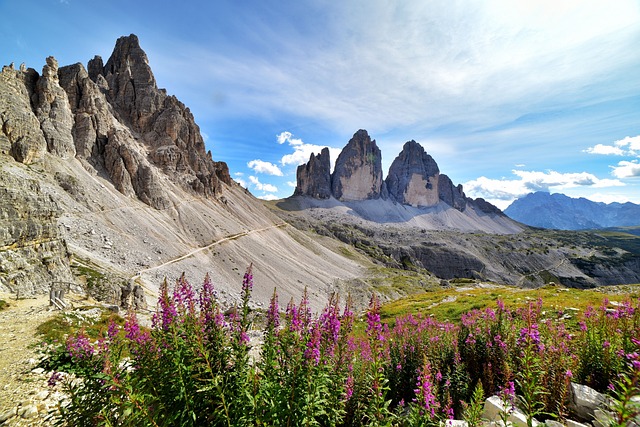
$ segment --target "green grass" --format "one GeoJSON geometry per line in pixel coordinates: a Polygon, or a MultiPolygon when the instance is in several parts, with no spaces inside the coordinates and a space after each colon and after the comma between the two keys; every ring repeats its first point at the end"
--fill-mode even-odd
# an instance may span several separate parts
{"type": "Polygon", "coordinates": [[[8,308],[9,307],[9,303],[3,300],[0,300],[0,311],[1,311],[8,308]]]}
{"type": "Polygon", "coordinates": [[[388,323],[393,324],[396,317],[411,313],[432,316],[441,321],[459,323],[462,314],[474,309],[495,308],[497,299],[504,301],[505,305],[511,309],[525,306],[530,302],[536,302],[540,297],[543,301],[543,309],[548,317],[557,316],[560,311],[573,317],[567,321],[570,325],[576,321],[574,314],[583,312],[588,306],[597,307],[601,305],[604,298],[608,297],[611,301],[621,301],[631,298],[637,298],[640,294],[640,285],[629,285],[625,287],[618,287],[623,293],[614,295],[608,295],[601,290],[586,290],[566,288],[553,285],[549,285],[536,289],[524,289],[512,287],[483,288],[469,287],[457,287],[445,289],[439,289],[412,295],[384,304],[381,309],[381,318],[388,323]]]}
{"type": "Polygon", "coordinates": [[[104,335],[105,330],[106,331],[111,320],[120,325],[124,324],[123,318],[114,313],[103,313],[99,319],[95,322],[82,322],[76,317],[71,314],[61,312],[51,319],[39,325],[36,330],[38,335],[45,341],[49,343],[58,342],[64,342],[68,335],[77,333],[79,330],[83,329],[89,337],[95,339],[104,335]]]}
{"type": "Polygon", "coordinates": [[[439,284],[439,280],[424,270],[414,271],[376,266],[369,269],[369,275],[365,281],[372,287],[374,291],[384,295],[413,294],[427,290],[436,288],[439,284]]]}
{"type": "Polygon", "coordinates": [[[77,261],[70,266],[74,272],[76,276],[80,276],[85,278],[86,282],[87,289],[92,289],[96,287],[105,279],[105,275],[89,262],[81,263],[77,261]]]}

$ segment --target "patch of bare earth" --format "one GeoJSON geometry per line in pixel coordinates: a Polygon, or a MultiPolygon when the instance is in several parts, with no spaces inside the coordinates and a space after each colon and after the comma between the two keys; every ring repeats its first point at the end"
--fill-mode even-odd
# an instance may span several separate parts
{"type": "Polygon", "coordinates": [[[0,312],[0,426],[53,426],[51,418],[61,396],[60,392],[46,385],[50,374],[37,367],[40,356],[36,347],[40,342],[36,330],[37,326],[54,316],[56,312],[49,308],[48,296],[43,295],[33,298],[15,300],[15,295],[0,293],[0,299],[9,303],[9,307],[0,312]]]}

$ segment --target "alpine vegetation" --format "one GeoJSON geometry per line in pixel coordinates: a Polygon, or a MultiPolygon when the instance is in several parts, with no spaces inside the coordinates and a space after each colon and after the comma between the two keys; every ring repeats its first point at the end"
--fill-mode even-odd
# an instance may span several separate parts
{"type": "Polygon", "coordinates": [[[122,328],[112,321],[97,340],[90,340],[85,332],[70,336],[65,343],[53,349],[45,362],[52,371],[51,386],[60,381],[70,398],[60,405],[60,425],[91,426],[436,426],[449,419],[466,419],[470,425],[481,425],[483,397],[492,395],[503,404],[498,417],[506,422],[515,410],[521,412],[529,426],[546,419],[564,420],[569,415],[572,380],[608,394],[612,425],[625,425],[638,417],[639,407],[633,396],[640,393],[640,300],[628,300],[611,310],[606,299],[601,307],[587,310],[576,324],[569,324],[562,313],[547,315],[541,299],[513,309],[498,300],[496,307],[470,311],[461,317],[459,324],[443,323],[422,314],[401,316],[391,325],[381,322],[379,299],[373,295],[368,310],[361,316],[355,315],[348,300],[342,305],[336,294],[319,314],[312,313],[305,293],[297,304],[292,301],[281,308],[275,290],[268,309],[259,313],[249,307],[254,278],[250,266],[243,277],[240,307],[226,311],[218,304],[215,288],[207,276],[197,293],[183,275],[171,290],[165,281],[150,328],[141,327],[135,313],[129,312],[122,328]],[[259,322],[263,333],[258,357],[251,357],[252,339],[259,322]]]}

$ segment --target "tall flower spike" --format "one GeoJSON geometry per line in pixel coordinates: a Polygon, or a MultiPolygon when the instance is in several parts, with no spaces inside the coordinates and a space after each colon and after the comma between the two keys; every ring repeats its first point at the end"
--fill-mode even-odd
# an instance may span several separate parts
{"type": "Polygon", "coordinates": [[[253,284],[252,263],[251,263],[244,274],[242,288],[242,296],[243,300],[246,298],[248,298],[252,290],[253,286],[253,284]]]}
{"type": "Polygon", "coordinates": [[[275,288],[272,296],[267,314],[267,323],[268,327],[273,328],[273,330],[277,330],[279,326],[279,320],[280,322],[279,313],[278,297],[277,295],[276,288],[275,288]]]}

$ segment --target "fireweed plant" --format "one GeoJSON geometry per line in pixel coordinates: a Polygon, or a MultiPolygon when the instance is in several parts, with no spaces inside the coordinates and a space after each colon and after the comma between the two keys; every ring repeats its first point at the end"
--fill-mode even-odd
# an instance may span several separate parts
{"type": "Polygon", "coordinates": [[[60,382],[70,398],[60,406],[59,425],[99,426],[429,426],[453,418],[479,423],[482,396],[499,395],[508,410],[503,415],[506,421],[514,403],[530,418],[564,418],[570,381],[576,381],[610,394],[618,426],[638,415],[637,402],[631,398],[640,394],[640,300],[613,305],[605,300],[600,308],[587,310],[579,320],[579,329],[568,330],[563,313],[546,314],[541,300],[512,311],[499,300],[496,307],[472,311],[462,316],[460,325],[442,323],[422,314],[399,317],[391,329],[380,321],[380,303],[374,295],[364,316],[356,317],[348,300],[342,306],[336,294],[318,315],[311,312],[306,290],[299,302],[280,307],[275,289],[264,318],[259,356],[254,360],[249,357],[256,313],[248,308],[254,279],[250,266],[243,278],[240,306],[223,311],[208,275],[197,293],[183,275],[172,289],[164,282],[150,329],[141,327],[134,312],[128,313],[123,327],[111,323],[98,340],[91,340],[82,330],[54,349],[43,365],[53,372],[50,385],[60,382]],[[365,322],[364,330],[354,327],[355,321],[365,322]]]}

